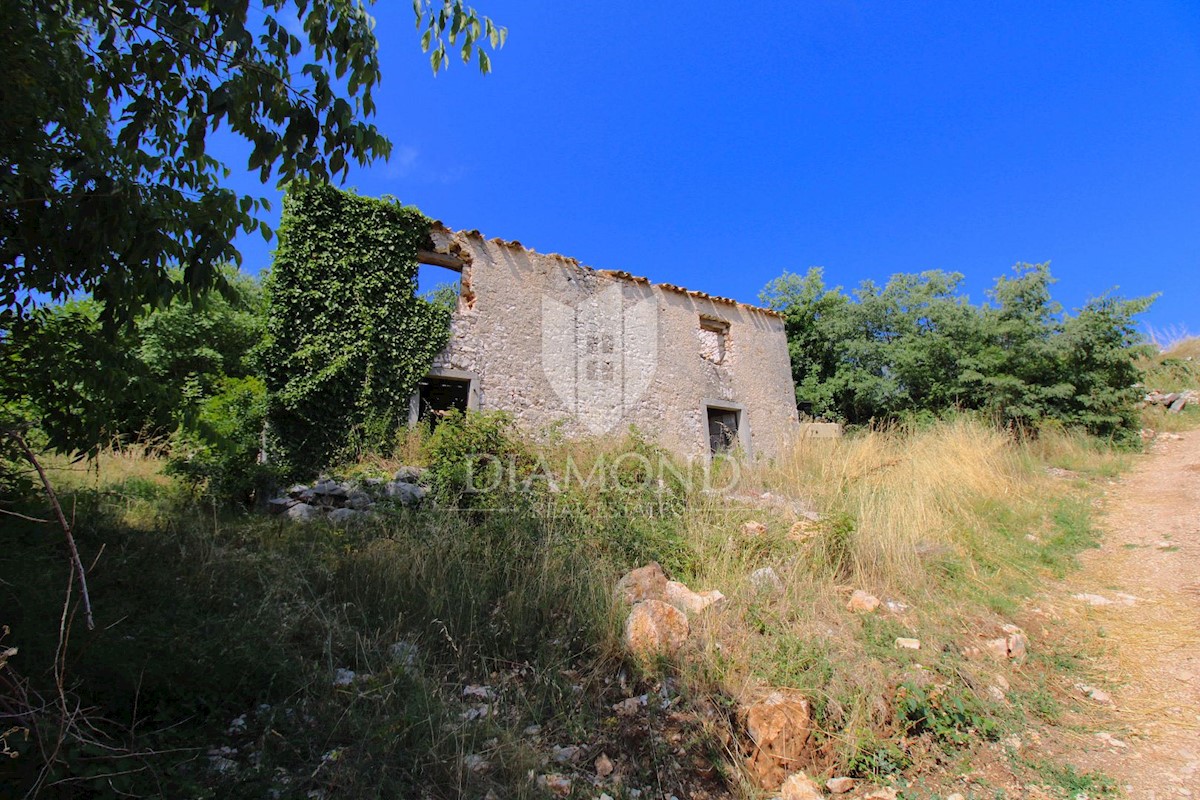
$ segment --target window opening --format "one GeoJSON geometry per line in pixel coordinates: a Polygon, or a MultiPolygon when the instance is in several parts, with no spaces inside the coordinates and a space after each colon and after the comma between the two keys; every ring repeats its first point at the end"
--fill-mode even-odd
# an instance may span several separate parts
{"type": "Polygon", "coordinates": [[[461,293],[462,277],[462,272],[444,266],[422,263],[418,265],[417,282],[417,288],[418,296],[429,302],[447,307],[451,311],[456,311],[461,293]]]}
{"type": "Polygon", "coordinates": [[[419,405],[418,410],[418,421],[430,420],[432,426],[436,426],[446,412],[455,409],[466,414],[470,395],[470,380],[435,377],[427,377],[418,384],[419,405]]]}
{"type": "Polygon", "coordinates": [[[741,412],[736,410],[708,407],[707,410],[710,451],[713,455],[730,452],[738,446],[739,440],[740,416],[741,412]]]}
{"type": "Polygon", "coordinates": [[[700,345],[700,355],[711,363],[722,364],[726,356],[729,323],[712,317],[701,316],[697,333],[700,345]]]}

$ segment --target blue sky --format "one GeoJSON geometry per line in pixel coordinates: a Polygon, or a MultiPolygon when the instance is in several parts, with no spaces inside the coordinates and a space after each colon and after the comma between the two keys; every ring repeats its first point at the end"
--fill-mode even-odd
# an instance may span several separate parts
{"type": "MultiPolygon", "coordinates": [[[[1162,297],[1142,321],[1161,329],[1181,326],[1200,334],[1200,4],[1193,0],[1084,3],[856,2],[801,0],[786,3],[630,2],[543,4],[480,0],[476,7],[510,30],[487,78],[457,61],[435,79],[420,49],[409,3],[387,1],[375,6],[384,76],[376,122],[395,145],[391,161],[352,171],[347,185],[369,195],[391,194],[456,228],[471,228],[585,262],[753,302],[764,284],[781,273],[823,265],[828,284],[852,287],[863,280],[928,269],[960,271],[973,301],[1016,262],[1052,261],[1058,299],[1069,308],[1114,288],[1127,298],[1161,291],[1162,297]]],[[[268,265],[270,248],[257,235],[242,242],[247,271],[268,265]]],[[[241,190],[279,197],[248,175],[236,179],[241,190]]]]}

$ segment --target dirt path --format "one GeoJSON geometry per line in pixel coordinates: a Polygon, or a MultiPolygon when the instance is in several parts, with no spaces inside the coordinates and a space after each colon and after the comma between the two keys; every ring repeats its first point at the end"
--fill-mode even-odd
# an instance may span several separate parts
{"type": "Polygon", "coordinates": [[[1097,688],[1111,696],[1110,704],[1101,692],[1094,700],[1102,732],[1081,740],[1075,761],[1081,767],[1099,770],[1115,778],[1130,798],[1158,799],[1200,796],[1200,430],[1155,441],[1150,454],[1103,497],[1101,521],[1105,531],[1102,548],[1082,555],[1083,569],[1068,580],[1068,595],[1056,605],[1103,636],[1097,688]]]}

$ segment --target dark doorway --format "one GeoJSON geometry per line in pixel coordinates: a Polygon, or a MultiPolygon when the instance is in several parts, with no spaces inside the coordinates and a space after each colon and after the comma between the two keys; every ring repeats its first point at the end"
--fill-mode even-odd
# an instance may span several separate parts
{"type": "Polygon", "coordinates": [[[470,392],[470,381],[436,377],[427,377],[418,384],[419,400],[418,421],[430,420],[435,426],[445,412],[455,409],[465,413],[468,407],[470,392]]]}
{"type": "Polygon", "coordinates": [[[711,454],[727,453],[739,445],[739,424],[740,411],[709,407],[707,410],[710,447],[711,454]]]}

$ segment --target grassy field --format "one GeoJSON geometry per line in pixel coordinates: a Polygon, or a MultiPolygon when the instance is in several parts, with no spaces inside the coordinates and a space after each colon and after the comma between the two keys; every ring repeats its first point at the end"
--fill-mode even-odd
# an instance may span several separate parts
{"type": "MultiPolygon", "coordinates": [[[[1021,666],[971,656],[971,649],[1019,619],[1022,600],[1095,541],[1089,513],[1097,484],[1119,473],[1132,456],[1063,430],[1021,443],[965,417],[920,428],[864,431],[837,441],[805,440],[775,463],[744,467],[729,462],[710,473],[680,464],[636,436],[620,442],[520,445],[527,482],[465,509],[392,510],[367,524],[342,529],[220,509],[161,474],[158,460],[111,452],[90,465],[55,462],[52,473],[76,526],[98,622],[86,631],[76,601],[63,617],[68,571],[55,527],[9,517],[0,563],[0,648],[16,647],[0,677],[0,710],[7,715],[0,783],[59,796],[279,797],[544,797],[550,790],[536,778],[555,772],[571,780],[573,796],[756,797],[741,767],[746,740],[736,711],[744,698],[765,686],[799,689],[811,699],[817,732],[803,767],[813,776],[847,775],[900,788],[907,797],[938,796],[921,777],[1036,717],[1052,721],[1061,710],[1051,677],[1076,668],[1082,655],[1074,643],[1032,641],[1029,661],[1021,666]],[[653,559],[694,590],[719,589],[728,599],[693,620],[692,635],[678,656],[648,664],[631,660],[621,644],[624,610],[612,604],[617,577],[653,559]],[[875,614],[850,614],[844,606],[855,588],[886,601],[875,614]],[[780,591],[763,591],[750,576],[768,566],[780,577],[780,591]],[[919,638],[921,650],[896,650],[896,637],[919,638]],[[637,697],[637,714],[617,714],[613,705],[637,697]],[[603,753],[615,768],[597,779],[594,761],[603,753]]],[[[430,458],[426,444],[409,437],[402,450],[409,464],[430,458]]],[[[399,462],[348,465],[345,474],[385,474],[399,462]]],[[[19,511],[39,517],[46,511],[33,501],[19,511]]]]}

